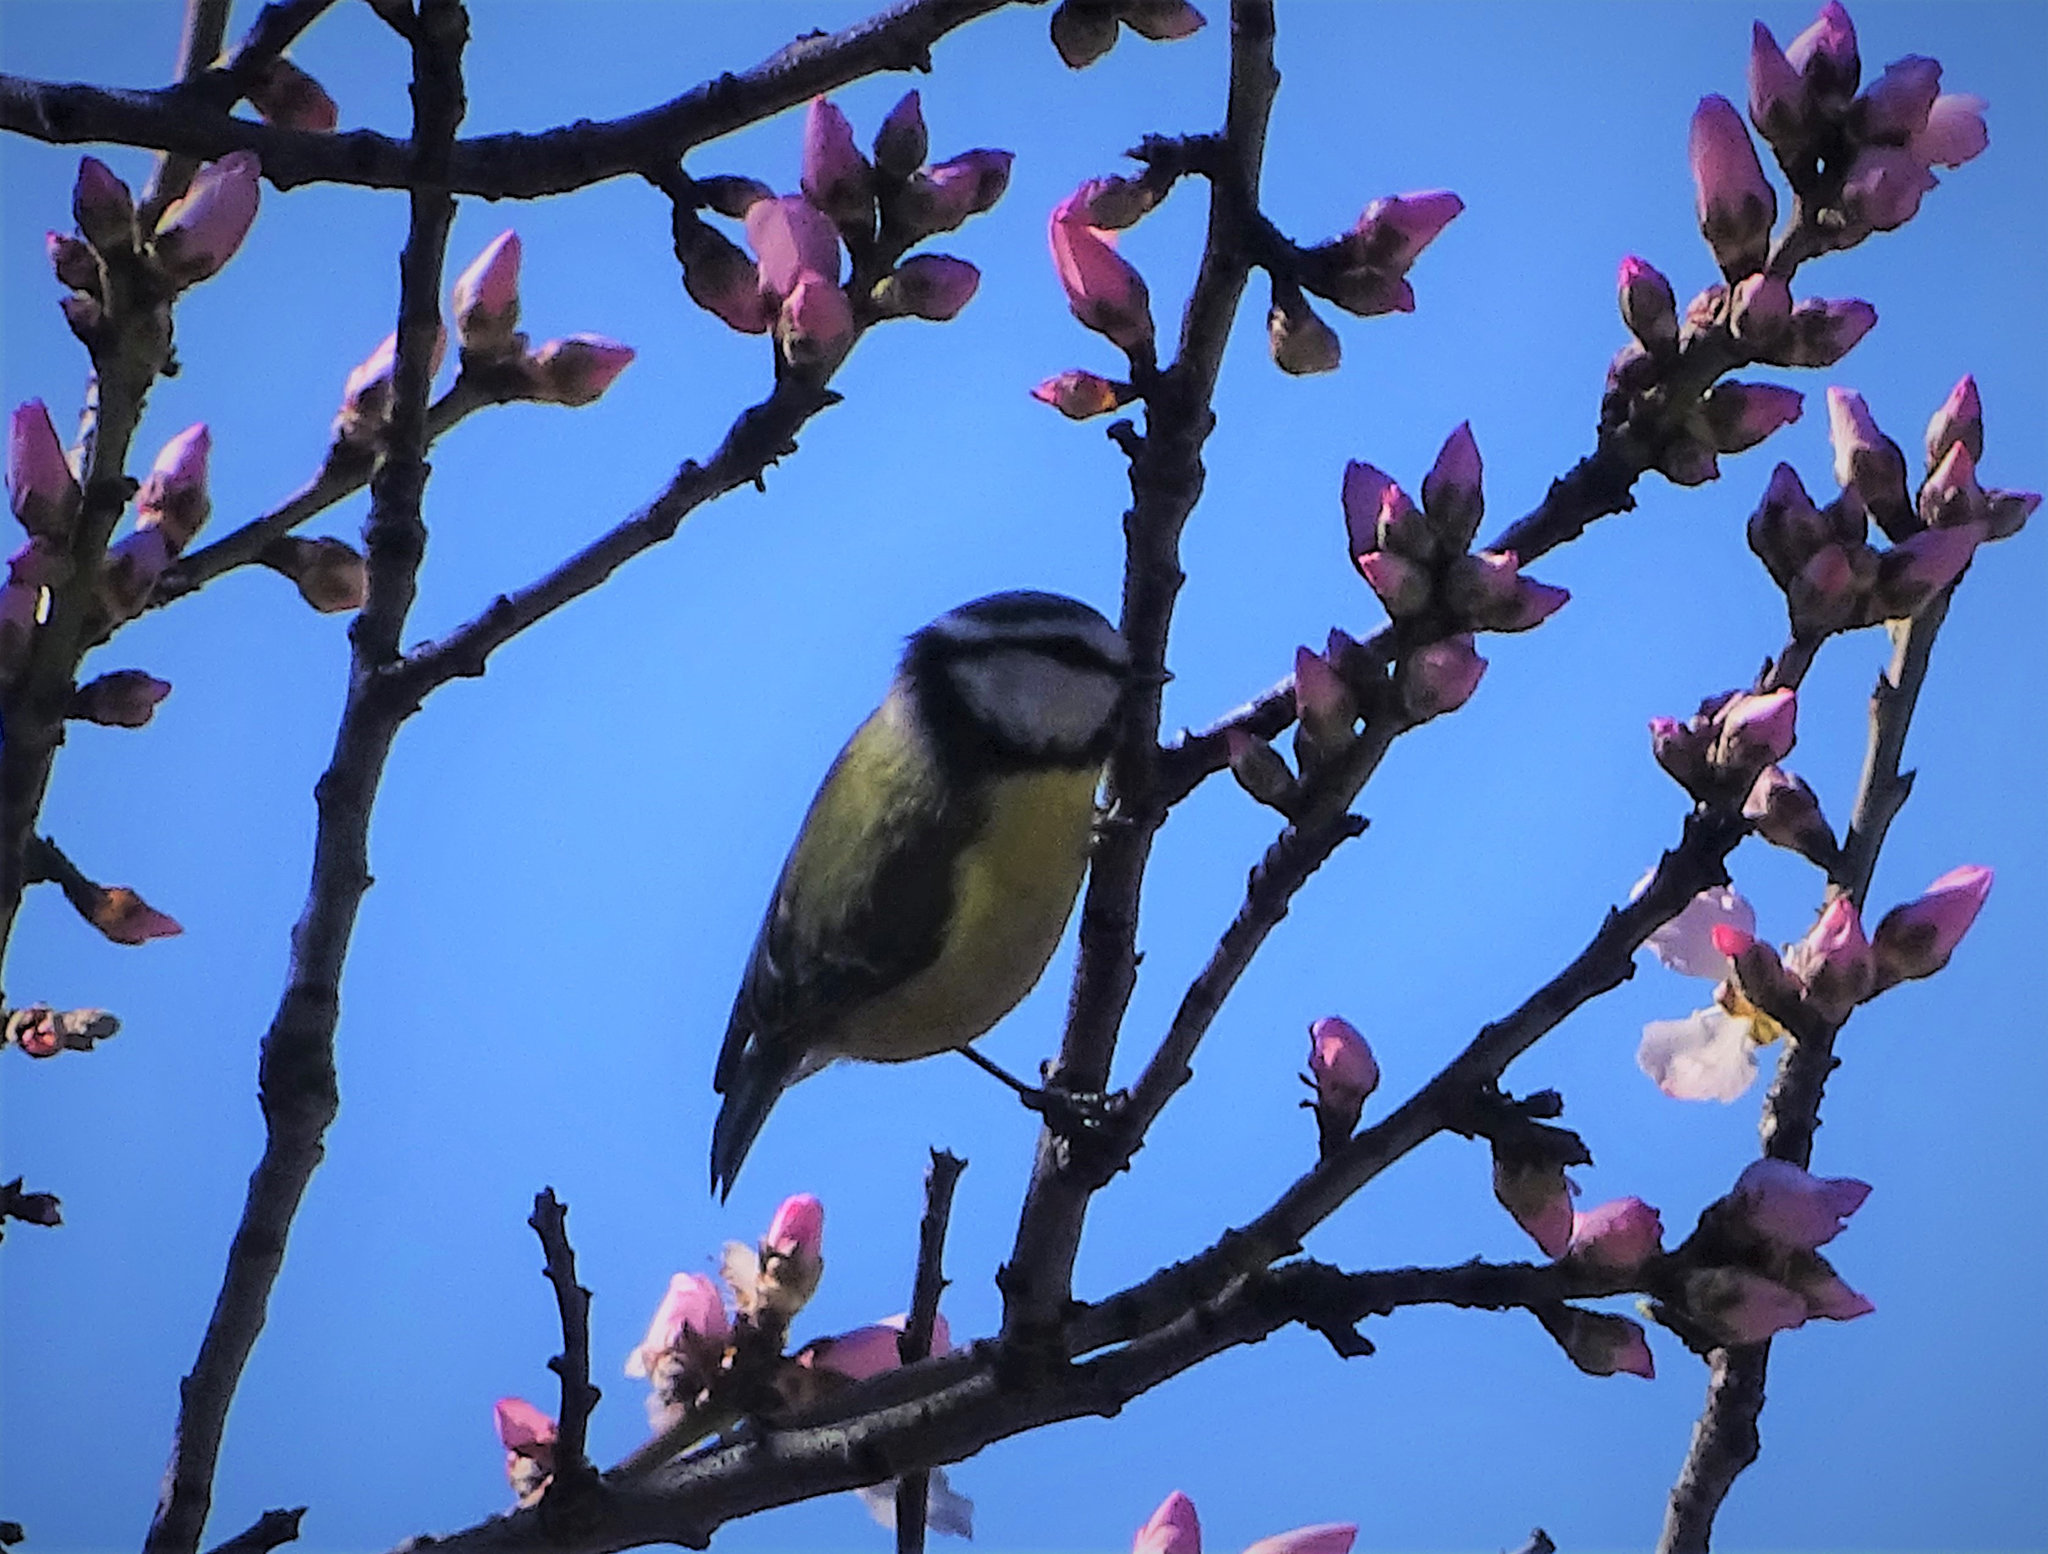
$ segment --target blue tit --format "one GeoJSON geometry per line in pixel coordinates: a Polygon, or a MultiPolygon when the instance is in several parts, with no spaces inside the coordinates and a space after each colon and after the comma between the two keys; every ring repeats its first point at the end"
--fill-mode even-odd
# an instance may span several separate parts
{"type": "Polygon", "coordinates": [[[910,637],[886,697],[838,755],[813,801],[775,887],[732,1010],[714,1078],[722,1100],[711,1148],[712,1187],[725,1195],[778,1096],[837,1057],[896,1063],[966,1047],[1016,1006],[1043,974],[1071,914],[1089,858],[1096,794],[1131,671],[1126,645],[1115,628],[1090,606],[1057,594],[1017,590],[976,600],[942,616],[910,637]]]}

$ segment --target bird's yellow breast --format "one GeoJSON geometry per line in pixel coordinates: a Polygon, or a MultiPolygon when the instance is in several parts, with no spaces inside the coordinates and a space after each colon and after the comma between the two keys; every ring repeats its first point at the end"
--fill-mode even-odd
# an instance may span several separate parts
{"type": "Polygon", "coordinates": [[[902,984],[850,1013],[833,1033],[832,1045],[847,1056],[876,1061],[906,1061],[964,1045],[988,1030],[1031,990],[1053,955],[1072,909],[1087,865],[1098,773],[1092,768],[1018,774],[992,779],[986,791],[986,822],[954,861],[954,910],[938,958],[902,984]]]}

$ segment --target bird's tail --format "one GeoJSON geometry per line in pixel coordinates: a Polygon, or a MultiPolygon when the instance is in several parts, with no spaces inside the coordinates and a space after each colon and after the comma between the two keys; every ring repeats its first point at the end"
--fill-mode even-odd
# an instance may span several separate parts
{"type": "Polygon", "coordinates": [[[740,1167],[779,1096],[796,1077],[797,1054],[785,1044],[766,1042],[756,1035],[735,1050],[729,1051],[721,1063],[716,1085],[724,1098],[715,1123],[711,1151],[711,1185],[722,1201],[730,1193],[740,1167]]]}

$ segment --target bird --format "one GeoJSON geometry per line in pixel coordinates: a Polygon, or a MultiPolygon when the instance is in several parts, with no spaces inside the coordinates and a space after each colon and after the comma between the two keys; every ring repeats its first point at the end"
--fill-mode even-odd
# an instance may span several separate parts
{"type": "Polygon", "coordinates": [[[716,1066],[714,1088],[723,1097],[710,1148],[712,1188],[724,1199],[778,1096],[837,1058],[898,1063],[957,1049],[994,1069],[969,1048],[1034,987],[1057,948],[1089,863],[1098,788],[1132,676],[1129,650],[1117,629],[1091,606],[1061,594],[1021,590],[993,594],[953,608],[910,636],[885,697],[836,757],[814,798],[780,873],[736,995],[716,1066]]]}

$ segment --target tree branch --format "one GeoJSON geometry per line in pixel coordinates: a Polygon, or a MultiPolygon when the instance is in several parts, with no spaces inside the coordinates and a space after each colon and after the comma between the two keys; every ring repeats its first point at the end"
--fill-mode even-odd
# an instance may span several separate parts
{"type": "Polygon", "coordinates": [[[550,1188],[537,1195],[528,1223],[538,1236],[545,1255],[545,1274],[555,1293],[563,1336],[563,1352],[549,1363],[561,1382],[561,1403],[555,1454],[555,1482],[591,1476],[586,1450],[587,1423],[602,1393],[591,1384],[589,1361],[589,1317],[590,1291],[577,1282],[574,1253],[566,1233],[566,1209],[550,1188]]]}
{"type": "MultiPolygon", "coordinates": [[[[505,133],[457,141],[448,160],[448,188],[490,199],[544,197],[673,162],[692,149],[879,71],[928,69],[930,48],[945,34],[1013,0],[909,0],[834,35],[799,39],[747,72],[719,76],[666,103],[617,120],[573,124],[535,134],[505,133]]],[[[0,75],[0,129],[52,143],[107,142],[152,148],[210,161],[239,148],[257,152],[266,177],[280,189],[320,181],[384,188],[409,188],[419,178],[409,144],[365,129],[332,134],[293,130],[233,118],[204,82],[156,91],[117,90],[0,75]]]]}
{"type": "MultiPolygon", "coordinates": [[[[913,1296],[899,1344],[900,1364],[910,1367],[930,1357],[940,1299],[946,1283],[942,1268],[943,1251],[955,1188],[967,1162],[946,1151],[934,1149],[926,1181],[926,1205],[921,1224],[913,1296]]],[[[902,1475],[896,1491],[896,1554],[923,1554],[930,1480],[929,1469],[919,1468],[902,1475]]]]}
{"type": "Polygon", "coordinates": [[[213,1548],[208,1554],[262,1554],[299,1538],[300,1524],[307,1508],[301,1507],[290,1510],[276,1509],[267,1510],[247,1529],[213,1548]]]}

